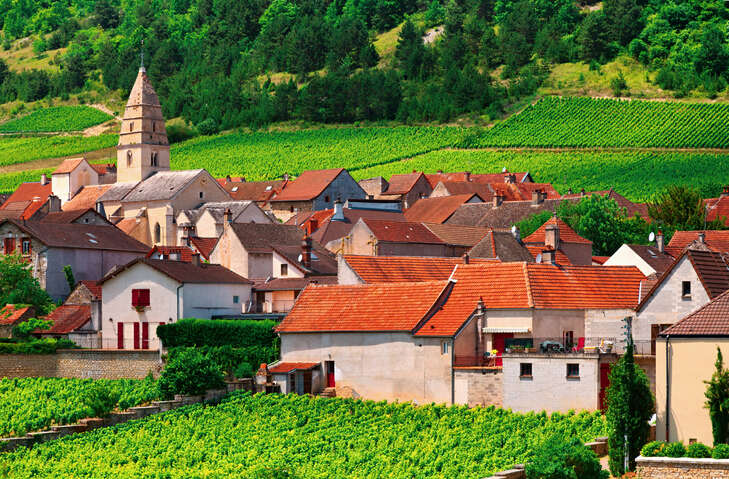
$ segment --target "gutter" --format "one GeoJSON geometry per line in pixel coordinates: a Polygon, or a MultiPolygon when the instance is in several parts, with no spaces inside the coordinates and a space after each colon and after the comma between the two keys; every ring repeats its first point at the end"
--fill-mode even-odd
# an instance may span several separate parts
{"type": "Polygon", "coordinates": [[[670,335],[666,335],[666,355],[665,359],[666,363],[666,401],[665,412],[666,416],[665,423],[665,440],[669,442],[670,426],[670,366],[669,361],[670,335]]]}
{"type": "Polygon", "coordinates": [[[450,344],[451,354],[451,405],[455,405],[455,377],[454,364],[455,336],[450,344]]]}
{"type": "Polygon", "coordinates": [[[179,303],[180,299],[180,290],[184,285],[184,283],[180,283],[176,290],[176,299],[177,297],[176,306],[177,311],[176,314],[176,321],[179,321],[180,317],[180,307],[179,303]]]}

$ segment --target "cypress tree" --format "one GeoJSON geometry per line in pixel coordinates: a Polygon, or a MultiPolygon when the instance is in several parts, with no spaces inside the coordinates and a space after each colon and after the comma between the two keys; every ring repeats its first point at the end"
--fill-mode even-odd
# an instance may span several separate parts
{"type": "Polygon", "coordinates": [[[717,346],[717,359],[715,363],[715,370],[710,381],[704,381],[707,385],[707,389],[705,393],[706,401],[705,406],[709,411],[712,427],[714,445],[721,444],[726,444],[729,440],[729,370],[723,369],[723,357],[720,349],[717,346]]]}

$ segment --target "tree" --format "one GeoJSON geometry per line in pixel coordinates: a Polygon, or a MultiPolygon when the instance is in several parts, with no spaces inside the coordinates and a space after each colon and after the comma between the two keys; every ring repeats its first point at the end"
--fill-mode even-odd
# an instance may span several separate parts
{"type": "Polygon", "coordinates": [[[116,28],[118,26],[120,18],[119,11],[107,0],[99,0],[94,6],[93,21],[104,29],[116,28]]]}
{"type": "Polygon", "coordinates": [[[605,60],[609,55],[610,50],[609,43],[609,37],[607,21],[603,12],[599,11],[590,14],[584,21],[579,31],[578,38],[578,43],[580,50],[580,55],[583,60],[605,60]]]}
{"type": "Polygon", "coordinates": [[[709,413],[712,425],[712,430],[714,445],[729,443],[729,370],[724,369],[723,364],[723,358],[721,350],[717,346],[717,359],[715,363],[715,370],[710,381],[704,381],[707,385],[707,389],[705,393],[706,400],[705,407],[709,409],[709,413]]]}
{"type": "Polygon", "coordinates": [[[32,276],[32,266],[26,262],[18,255],[6,255],[0,257],[0,305],[13,304],[26,304],[34,306],[39,314],[44,314],[50,312],[54,305],[50,297],[45,290],[42,289],[37,279],[32,276]]]}
{"type": "Polygon", "coordinates": [[[723,229],[723,224],[717,220],[706,222],[707,211],[701,195],[696,189],[682,185],[673,185],[668,187],[656,196],[653,201],[648,203],[648,214],[657,223],[663,225],[672,230],[723,229]]]}
{"type": "Polygon", "coordinates": [[[416,29],[413,23],[409,19],[405,21],[400,32],[396,49],[395,54],[399,66],[403,71],[405,78],[414,79],[421,77],[422,73],[422,67],[425,56],[425,48],[420,34],[416,29]]]}
{"type": "Polygon", "coordinates": [[[605,0],[603,9],[605,17],[608,22],[612,39],[625,47],[633,39],[637,37],[643,27],[641,13],[641,8],[637,5],[636,0],[605,0]]]}
{"type": "Polygon", "coordinates": [[[726,33],[721,30],[715,25],[711,24],[706,28],[701,37],[701,46],[696,53],[694,61],[696,69],[699,73],[703,73],[714,76],[726,75],[729,67],[729,50],[726,44],[726,33]]]}
{"type": "Polygon", "coordinates": [[[634,359],[632,338],[629,338],[628,344],[624,354],[612,368],[609,376],[610,385],[607,391],[607,405],[606,418],[609,430],[609,467],[613,476],[620,477],[626,472],[624,463],[626,448],[628,455],[628,470],[635,470],[635,459],[648,438],[650,427],[648,422],[654,412],[654,400],[647,377],[641,368],[637,366],[634,359]]]}
{"type": "Polygon", "coordinates": [[[445,9],[439,0],[432,0],[425,14],[425,19],[428,25],[438,25],[444,22],[445,16],[445,9]]]}

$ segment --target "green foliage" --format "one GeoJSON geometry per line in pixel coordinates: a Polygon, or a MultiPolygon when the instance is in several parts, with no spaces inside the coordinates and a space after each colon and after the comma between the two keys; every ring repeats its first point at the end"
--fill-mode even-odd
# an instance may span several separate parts
{"type": "Polygon", "coordinates": [[[21,184],[25,182],[37,182],[42,174],[46,173],[49,177],[54,169],[43,169],[41,170],[28,170],[12,173],[4,174],[0,174],[0,193],[11,193],[21,184]]]}
{"type": "Polygon", "coordinates": [[[33,318],[31,318],[18,324],[13,327],[13,337],[21,339],[26,339],[30,338],[31,333],[37,329],[42,330],[47,330],[51,328],[53,324],[52,320],[33,318]]]}
{"type": "Polygon", "coordinates": [[[712,450],[704,444],[700,443],[694,443],[689,445],[686,452],[686,456],[692,458],[711,458],[712,454],[712,450]]]}
{"type": "Polygon", "coordinates": [[[715,364],[715,369],[710,381],[705,381],[707,388],[705,394],[706,399],[705,406],[708,409],[712,425],[712,430],[714,445],[729,443],[729,370],[724,369],[722,353],[717,345],[717,358],[715,364]]]}
{"type": "Polygon", "coordinates": [[[63,273],[64,271],[65,278],[69,287],[69,291],[73,291],[76,285],[76,281],[73,272],[72,267],[69,265],[65,265],[63,268],[63,273]]]}
{"type": "Polygon", "coordinates": [[[94,417],[105,417],[115,408],[121,396],[121,392],[108,383],[95,383],[86,388],[82,395],[81,401],[86,407],[90,411],[90,415],[94,417]]]}
{"type": "Polygon", "coordinates": [[[557,435],[547,439],[532,458],[525,466],[527,479],[608,479],[608,471],[603,471],[599,460],[593,451],[588,448],[577,438],[567,438],[557,435]]]}
{"type": "Polygon", "coordinates": [[[622,71],[619,71],[618,75],[610,80],[610,86],[615,97],[619,97],[622,96],[623,91],[627,89],[628,87],[627,83],[623,75],[622,71]]]}
{"type": "MultiPolygon", "coordinates": [[[[69,424],[93,414],[85,402],[86,397],[98,396],[101,391],[106,391],[115,396],[119,393],[119,407],[123,409],[156,399],[156,390],[153,377],[141,381],[125,379],[121,380],[105,380],[50,378],[1,378],[0,383],[0,436],[22,436],[28,432],[40,430],[55,424],[69,424]]],[[[105,413],[112,409],[102,411],[105,413]]]]}
{"type": "Polygon", "coordinates": [[[15,342],[0,343],[0,354],[53,354],[59,349],[74,349],[79,347],[73,341],[63,338],[59,339],[53,338],[44,338],[25,341],[15,342]]]}
{"type": "Polygon", "coordinates": [[[668,444],[664,441],[653,441],[644,445],[641,450],[640,454],[645,457],[653,457],[660,456],[661,450],[668,444]]]}
{"type": "Polygon", "coordinates": [[[249,368],[257,368],[260,364],[264,363],[268,364],[278,359],[280,353],[278,337],[268,343],[244,347],[232,347],[231,345],[217,346],[176,347],[169,349],[168,358],[173,358],[188,349],[195,349],[216,365],[219,370],[227,374],[234,374],[238,377],[236,372],[239,365],[243,363],[247,364],[249,368]]]}
{"type": "Polygon", "coordinates": [[[715,459],[729,459],[729,444],[716,444],[713,449],[711,458],[715,459]]]}
{"type": "Polygon", "coordinates": [[[692,230],[715,229],[725,229],[722,221],[717,220],[706,222],[706,216],[707,212],[700,192],[693,187],[681,185],[673,185],[666,188],[655,196],[648,206],[649,215],[654,221],[670,230],[692,230]]]}
{"type": "Polygon", "coordinates": [[[228,345],[240,348],[252,346],[267,346],[273,344],[277,337],[274,329],[277,323],[270,320],[217,320],[195,319],[184,319],[174,323],[158,326],[157,334],[166,348],[181,346],[193,347],[200,346],[224,346],[228,345]]]}
{"type": "Polygon", "coordinates": [[[625,453],[628,453],[628,470],[635,470],[635,459],[639,454],[643,445],[647,442],[650,427],[648,422],[654,411],[654,400],[647,377],[641,368],[635,363],[633,353],[633,346],[630,342],[626,351],[616,364],[610,369],[610,385],[607,390],[607,405],[606,418],[609,430],[608,440],[610,473],[614,476],[619,476],[627,472],[624,468],[625,453]],[[625,440],[627,435],[627,449],[625,440]]]}
{"type": "Polygon", "coordinates": [[[516,225],[519,229],[520,234],[523,239],[533,233],[554,215],[551,211],[546,210],[532,215],[516,223],[516,225]]]}
{"type": "Polygon", "coordinates": [[[158,381],[159,395],[166,399],[172,399],[176,394],[191,395],[198,395],[203,394],[210,389],[218,389],[224,387],[223,374],[213,361],[194,348],[185,348],[174,355],[170,356],[158,381]]]}
{"type": "Polygon", "coordinates": [[[37,279],[32,276],[32,265],[23,260],[20,256],[12,255],[2,255],[0,258],[0,305],[13,304],[25,304],[34,306],[38,315],[50,312],[54,305],[50,297],[44,289],[42,289],[37,279]]]}
{"type": "MultiPolygon", "coordinates": [[[[100,135],[91,137],[75,136],[31,137],[4,137],[0,143],[0,166],[4,166],[48,158],[57,158],[111,147],[116,145],[118,141],[118,135],[100,135]]],[[[34,174],[33,182],[39,180],[34,174]]]]}
{"type": "Polygon", "coordinates": [[[729,146],[729,138],[722,134],[722,129],[729,121],[729,103],[691,103],[630,101],[581,97],[547,97],[485,132],[478,146],[589,147],[661,147],[684,148],[725,148],[729,146]]]}
{"type": "Polygon", "coordinates": [[[0,124],[0,132],[8,133],[23,132],[65,132],[80,131],[112,119],[112,116],[95,108],[84,106],[58,106],[38,109],[27,115],[0,124]]]}
{"type": "Polygon", "coordinates": [[[526,463],[535,455],[546,437],[554,436],[590,440],[605,433],[605,421],[599,413],[559,414],[532,413],[518,414],[502,409],[453,407],[365,401],[338,398],[326,399],[292,395],[252,395],[235,392],[219,406],[194,405],[109,428],[98,429],[85,434],[37,445],[31,450],[19,450],[4,454],[0,467],[0,475],[11,477],[57,477],[112,476],[122,479],[151,476],[188,477],[192,468],[213,477],[286,477],[281,464],[288,464],[298,477],[441,477],[456,478],[485,477],[518,463],[526,463]]]}
{"type": "Polygon", "coordinates": [[[667,457],[676,458],[685,457],[687,452],[685,446],[680,442],[673,442],[666,445],[659,453],[661,457],[667,457]]]}
{"type": "Polygon", "coordinates": [[[240,362],[242,363],[238,364],[233,372],[235,377],[240,379],[241,378],[250,378],[254,376],[257,370],[249,363],[245,362],[240,362]]]}

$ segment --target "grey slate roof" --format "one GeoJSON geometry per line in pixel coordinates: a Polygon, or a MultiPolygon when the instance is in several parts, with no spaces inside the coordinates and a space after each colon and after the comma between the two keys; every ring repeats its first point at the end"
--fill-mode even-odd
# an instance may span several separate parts
{"type": "Polygon", "coordinates": [[[224,214],[227,209],[231,209],[232,217],[235,218],[254,202],[250,201],[231,201],[229,202],[214,202],[206,203],[196,210],[198,217],[206,210],[212,215],[216,222],[221,223],[224,219],[224,214]]]}
{"type": "Polygon", "coordinates": [[[129,183],[116,183],[108,190],[103,194],[99,197],[97,201],[103,202],[112,201],[121,201],[138,183],[131,182],[129,183]]]}
{"type": "MultiPolygon", "coordinates": [[[[139,202],[161,200],[168,200],[172,198],[195,178],[205,170],[200,169],[196,170],[172,171],[164,171],[156,173],[139,183],[124,197],[123,201],[128,202],[139,202]]],[[[210,180],[216,183],[214,179],[210,180]]]]}
{"type": "Polygon", "coordinates": [[[533,205],[531,201],[508,201],[495,208],[491,202],[483,203],[462,204],[448,219],[445,224],[489,227],[502,229],[509,228],[518,222],[534,214],[545,210],[554,212],[562,201],[578,201],[575,199],[548,199],[537,205],[533,205]]]}

